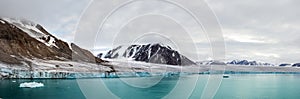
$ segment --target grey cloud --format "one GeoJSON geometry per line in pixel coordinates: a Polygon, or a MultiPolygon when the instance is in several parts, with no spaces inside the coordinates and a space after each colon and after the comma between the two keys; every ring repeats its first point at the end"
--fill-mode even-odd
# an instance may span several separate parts
{"type": "Polygon", "coordinates": [[[73,40],[69,37],[74,35],[71,34],[74,30],[76,25],[75,25],[78,21],[80,17],[80,15],[84,8],[86,7],[90,0],[1,0],[0,7],[0,16],[3,17],[9,17],[25,19],[31,20],[40,24],[44,26],[49,31],[60,38],[69,41],[73,40]]]}
{"type": "Polygon", "coordinates": [[[208,2],[213,10],[214,10],[224,30],[224,35],[229,36],[234,36],[238,37],[247,36],[254,36],[253,40],[276,41],[270,43],[246,42],[242,42],[227,38],[226,43],[226,55],[231,58],[236,57],[250,57],[255,60],[256,59],[263,58],[264,61],[275,61],[276,63],[285,62],[299,62],[300,58],[299,50],[300,48],[298,42],[300,34],[297,32],[300,32],[299,25],[300,27],[299,19],[300,11],[297,9],[300,9],[300,2],[297,0],[244,0],[228,0],[224,1],[216,0],[208,0],[208,2]],[[267,57],[266,58],[267,54],[271,55],[277,55],[280,57],[267,57]],[[264,56],[257,55],[253,53],[261,53],[266,55],[264,56]],[[234,31],[227,31],[232,30],[234,31]]]}
{"type": "MultiPolygon", "coordinates": [[[[285,62],[300,62],[300,52],[298,51],[300,48],[299,42],[300,38],[300,21],[298,17],[300,16],[300,1],[298,0],[207,0],[208,3],[217,16],[222,27],[225,38],[226,50],[226,55],[228,59],[239,58],[260,59],[264,61],[285,62]],[[232,38],[233,36],[242,38],[245,37],[243,41],[232,38]]],[[[34,21],[43,25],[52,33],[60,38],[68,41],[72,41],[75,34],[76,26],[83,11],[88,4],[90,0],[25,0],[1,0],[0,7],[1,12],[0,16],[24,18],[34,21]]],[[[198,48],[198,53],[201,57],[201,59],[206,59],[207,57],[211,57],[211,47],[208,40],[202,30],[197,27],[193,22],[190,17],[183,14],[177,9],[171,6],[165,6],[157,4],[158,5],[148,5],[152,8],[159,8],[159,10],[154,10],[140,5],[123,9],[124,11],[112,16],[111,24],[106,24],[110,30],[108,28],[105,33],[99,34],[101,37],[96,37],[96,42],[94,51],[100,52],[112,47],[110,43],[111,43],[112,34],[116,28],[114,28],[115,24],[126,21],[131,15],[128,14],[137,15],[143,13],[146,11],[151,11],[157,13],[161,13],[169,15],[185,24],[188,30],[199,33],[201,35],[190,35],[193,37],[198,48]]],[[[97,32],[99,24],[94,24],[93,26],[85,27],[78,27],[87,33],[92,32],[97,32]],[[96,28],[97,28],[95,31],[91,31],[96,28]]],[[[98,22],[96,17],[92,16],[87,18],[85,23],[94,22],[98,22]]],[[[93,13],[101,11],[97,7],[88,12],[93,13]]],[[[103,9],[110,9],[108,5],[104,4],[101,4],[103,9]]],[[[88,36],[82,40],[88,40],[81,43],[89,43],[88,36]]],[[[94,49],[89,46],[87,48],[91,50],[94,49]]]]}

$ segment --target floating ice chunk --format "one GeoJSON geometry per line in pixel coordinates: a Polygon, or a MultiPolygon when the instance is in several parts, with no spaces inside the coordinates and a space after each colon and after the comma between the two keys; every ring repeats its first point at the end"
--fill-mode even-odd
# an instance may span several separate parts
{"type": "Polygon", "coordinates": [[[33,88],[42,87],[45,85],[43,83],[33,82],[24,82],[23,84],[22,82],[19,86],[19,87],[24,88],[33,88]]]}
{"type": "Polygon", "coordinates": [[[152,75],[148,72],[136,72],[136,76],[141,77],[150,77],[152,75]]]}
{"type": "Polygon", "coordinates": [[[9,76],[9,73],[0,73],[0,75],[5,76],[9,76]]]}

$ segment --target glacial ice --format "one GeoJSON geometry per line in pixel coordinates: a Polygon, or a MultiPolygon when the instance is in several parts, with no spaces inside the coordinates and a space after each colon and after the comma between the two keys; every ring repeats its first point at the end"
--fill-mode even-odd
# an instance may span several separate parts
{"type": "Polygon", "coordinates": [[[17,66],[2,64],[0,62],[0,79],[3,78],[44,78],[48,79],[55,78],[53,79],[60,78],[70,79],[81,78],[111,78],[134,77],[142,77],[165,76],[181,75],[200,74],[300,74],[300,68],[292,67],[267,66],[233,66],[229,65],[225,66],[221,65],[201,65],[182,66],[184,67],[179,66],[159,64],[154,64],[142,62],[125,60],[119,59],[121,60],[110,60],[110,64],[114,66],[114,69],[118,72],[109,72],[111,69],[105,66],[88,63],[72,62],[65,61],[65,62],[49,60],[45,61],[41,60],[37,60],[31,61],[35,64],[31,65],[35,68],[32,71],[23,67],[25,66],[17,66]],[[61,67],[57,68],[53,65],[58,65],[61,67]],[[73,66],[71,67],[67,64],[72,64],[73,66]]]}
{"type": "Polygon", "coordinates": [[[31,88],[44,87],[44,84],[43,83],[33,82],[24,82],[23,84],[22,82],[19,86],[19,87],[24,88],[31,88]]]}

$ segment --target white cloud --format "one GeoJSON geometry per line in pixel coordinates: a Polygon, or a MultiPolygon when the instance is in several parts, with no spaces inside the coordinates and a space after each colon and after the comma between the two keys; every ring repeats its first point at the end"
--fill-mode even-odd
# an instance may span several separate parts
{"type": "Polygon", "coordinates": [[[268,44],[274,43],[278,43],[278,41],[272,38],[266,37],[262,35],[252,35],[255,34],[255,31],[244,29],[223,29],[223,30],[225,41],[229,41],[232,40],[237,42],[246,43],[267,43],[265,44],[270,43],[268,44]]]}
{"type": "Polygon", "coordinates": [[[271,53],[254,53],[254,55],[265,57],[272,57],[270,58],[274,57],[272,58],[277,58],[281,57],[277,54],[271,53]]]}

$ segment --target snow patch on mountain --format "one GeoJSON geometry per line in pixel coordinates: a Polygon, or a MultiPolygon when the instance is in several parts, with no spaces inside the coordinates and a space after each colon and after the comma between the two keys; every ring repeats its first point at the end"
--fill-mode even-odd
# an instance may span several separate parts
{"type": "Polygon", "coordinates": [[[6,23],[2,20],[0,20],[1,23],[4,24],[6,23]]]}
{"type": "Polygon", "coordinates": [[[226,65],[226,63],[222,61],[214,60],[210,58],[209,59],[202,61],[197,61],[196,64],[201,65],[226,65]]]}
{"type": "Polygon", "coordinates": [[[55,44],[55,38],[50,35],[48,35],[44,33],[39,29],[37,28],[38,24],[30,21],[28,20],[23,19],[9,18],[1,18],[4,20],[11,24],[12,24],[18,28],[25,32],[30,36],[43,43],[48,46],[52,46],[57,47],[55,44]]]}

